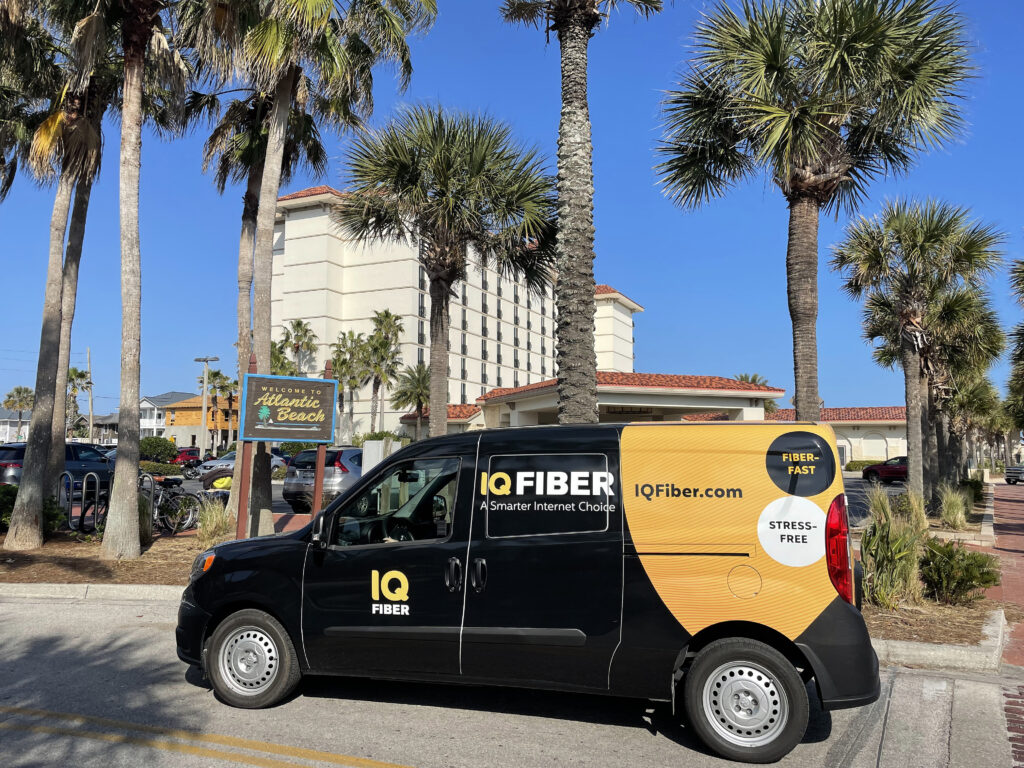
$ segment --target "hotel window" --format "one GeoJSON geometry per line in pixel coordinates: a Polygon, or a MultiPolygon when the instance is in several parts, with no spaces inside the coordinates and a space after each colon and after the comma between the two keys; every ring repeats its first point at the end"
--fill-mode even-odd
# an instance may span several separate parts
{"type": "Polygon", "coordinates": [[[467,336],[464,332],[461,336],[461,353],[464,355],[468,354],[467,336]]]}
{"type": "Polygon", "coordinates": [[[518,351],[517,349],[514,353],[514,354],[513,362],[514,368],[518,369],[520,366],[518,351]]]}
{"type": "Polygon", "coordinates": [[[502,313],[501,302],[499,298],[496,302],[496,315],[500,320],[502,317],[502,313]]]}
{"type": "Polygon", "coordinates": [[[418,344],[422,345],[427,343],[426,342],[425,324],[422,320],[418,322],[418,344]]]}
{"type": "Polygon", "coordinates": [[[481,340],[481,357],[484,361],[488,359],[488,353],[487,344],[486,340],[481,340]]]}
{"type": "Polygon", "coordinates": [[[423,294],[419,294],[418,301],[418,313],[420,317],[426,317],[425,298],[423,294]]]}
{"type": "Polygon", "coordinates": [[[486,363],[481,363],[481,383],[486,384],[488,380],[487,377],[487,370],[486,363]]]}
{"type": "Polygon", "coordinates": [[[468,330],[467,310],[464,307],[462,310],[462,330],[468,330]]]}
{"type": "Polygon", "coordinates": [[[485,395],[486,391],[486,387],[481,386],[480,395],[482,397],[485,395]]]}
{"type": "Polygon", "coordinates": [[[486,318],[481,320],[481,335],[484,337],[488,337],[489,333],[486,318]]]}
{"type": "Polygon", "coordinates": [[[466,359],[461,357],[461,374],[460,378],[465,381],[468,377],[467,374],[466,359]]]}
{"type": "Polygon", "coordinates": [[[519,332],[518,328],[514,328],[514,346],[519,347],[520,343],[519,336],[519,332]]]}
{"type": "Polygon", "coordinates": [[[514,286],[514,292],[513,296],[514,302],[515,304],[519,304],[519,293],[518,286],[514,286]]]}
{"type": "Polygon", "coordinates": [[[419,364],[423,364],[425,355],[424,354],[424,350],[421,346],[417,351],[417,361],[419,364]]]}
{"type": "Polygon", "coordinates": [[[544,294],[542,294],[542,298],[540,300],[540,312],[543,316],[545,313],[545,301],[543,297],[544,294]]]}
{"type": "Polygon", "coordinates": [[[528,330],[532,330],[532,319],[531,321],[529,314],[527,317],[527,328],[528,330]]]}
{"type": "Polygon", "coordinates": [[[424,267],[420,266],[419,269],[419,278],[418,282],[419,286],[419,290],[424,291],[427,289],[426,273],[424,267]]]}
{"type": "Polygon", "coordinates": [[[531,295],[528,291],[527,296],[527,309],[531,309],[532,307],[532,300],[531,295]]]}
{"type": "Polygon", "coordinates": [[[546,345],[543,339],[541,341],[541,354],[542,356],[546,356],[547,352],[546,351],[546,345]]]}
{"type": "Polygon", "coordinates": [[[514,372],[513,386],[515,387],[519,387],[519,377],[518,370],[514,372]]]}
{"type": "Polygon", "coordinates": [[[546,375],[546,365],[544,361],[542,359],[541,367],[541,371],[542,375],[546,375]]]}
{"type": "Polygon", "coordinates": [[[541,325],[541,329],[540,331],[542,335],[546,335],[547,331],[544,322],[542,322],[541,325]]]}
{"type": "Polygon", "coordinates": [[[482,293],[481,298],[481,310],[483,314],[488,314],[488,303],[486,295],[482,293]]]}
{"type": "Polygon", "coordinates": [[[526,365],[527,371],[531,371],[532,370],[531,357],[532,356],[528,355],[526,357],[526,365]]]}
{"type": "Polygon", "coordinates": [[[483,290],[487,291],[489,286],[488,281],[488,277],[485,269],[482,273],[482,286],[483,290]]]}
{"type": "Polygon", "coordinates": [[[496,374],[496,386],[501,388],[502,384],[502,378],[501,371],[500,367],[499,367],[496,374]]]}
{"type": "Polygon", "coordinates": [[[467,305],[468,301],[468,290],[467,286],[463,283],[462,290],[462,303],[467,305]]]}
{"type": "Polygon", "coordinates": [[[466,385],[464,381],[461,385],[461,404],[467,404],[466,385]]]}
{"type": "Polygon", "coordinates": [[[496,362],[500,365],[502,362],[502,354],[501,347],[499,344],[497,348],[496,362]]]}
{"type": "Polygon", "coordinates": [[[502,282],[500,275],[497,280],[497,287],[496,291],[498,296],[501,297],[503,293],[502,282]]]}
{"type": "Polygon", "coordinates": [[[519,313],[518,306],[516,306],[514,310],[514,324],[518,326],[520,321],[519,317],[519,313]]]}
{"type": "Polygon", "coordinates": [[[497,326],[496,338],[499,342],[503,340],[503,336],[500,323],[498,323],[497,326]]]}
{"type": "Polygon", "coordinates": [[[526,346],[527,350],[532,350],[532,342],[531,338],[529,334],[527,334],[527,339],[526,346]]]}

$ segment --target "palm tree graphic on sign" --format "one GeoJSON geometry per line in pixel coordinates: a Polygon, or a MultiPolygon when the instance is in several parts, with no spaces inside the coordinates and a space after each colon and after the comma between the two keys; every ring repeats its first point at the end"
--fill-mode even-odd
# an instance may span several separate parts
{"type": "Polygon", "coordinates": [[[259,409],[257,414],[260,421],[266,424],[271,422],[270,418],[271,412],[267,405],[262,405],[259,409]]]}

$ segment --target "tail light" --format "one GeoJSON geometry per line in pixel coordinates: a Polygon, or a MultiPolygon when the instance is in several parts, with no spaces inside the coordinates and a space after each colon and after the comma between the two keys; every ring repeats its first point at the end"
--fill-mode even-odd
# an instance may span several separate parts
{"type": "Polygon", "coordinates": [[[0,462],[0,468],[15,468],[20,469],[23,467],[22,463],[14,462],[0,462]]]}
{"type": "Polygon", "coordinates": [[[334,467],[344,473],[348,473],[349,470],[345,467],[340,458],[337,458],[334,463],[334,467]]]}
{"type": "Polygon", "coordinates": [[[829,576],[840,597],[852,604],[854,603],[854,580],[853,561],[845,494],[839,494],[830,505],[826,521],[826,558],[829,576]]]}

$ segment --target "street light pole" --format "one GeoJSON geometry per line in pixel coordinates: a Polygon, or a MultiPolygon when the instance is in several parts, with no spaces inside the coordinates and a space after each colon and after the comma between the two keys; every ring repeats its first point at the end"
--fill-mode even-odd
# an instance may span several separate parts
{"type": "Polygon", "coordinates": [[[208,366],[210,362],[219,361],[219,357],[213,356],[209,357],[194,358],[194,362],[203,362],[202,410],[201,415],[202,441],[202,454],[201,458],[206,455],[208,449],[209,433],[207,426],[207,407],[208,385],[208,366]]]}

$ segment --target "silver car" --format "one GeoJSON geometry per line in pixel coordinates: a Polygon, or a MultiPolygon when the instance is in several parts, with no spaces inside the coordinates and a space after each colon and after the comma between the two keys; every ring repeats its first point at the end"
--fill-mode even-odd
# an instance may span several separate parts
{"type": "Polygon", "coordinates": [[[1019,481],[1024,480],[1024,465],[1019,465],[1006,468],[1004,477],[1007,484],[1014,485],[1019,481]]]}
{"type": "MultiPolygon", "coordinates": [[[[236,456],[236,451],[231,451],[215,459],[212,459],[199,465],[198,470],[200,478],[215,469],[224,469],[233,470],[236,456]]],[[[285,461],[276,455],[271,454],[271,467],[272,471],[286,465],[285,461]]]]}
{"type": "MultiPolygon", "coordinates": [[[[84,476],[88,473],[94,473],[98,476],[101,490],[108,488],[114,472],[114,460],[106,458],[94,445],[68,442],[65,446],[65,461],[64,470],[70,473],[74,480],[74,491],[79,492],[84,476]]],[[[22,442],[0,445],[0,484],[20,484],[26,448],[26,444],[22,442]]]]}
{"type": "MultiPolygon", "coordinates": [[[[361,477],[362,449],[350,446],[334,446],[326,448],[325,457],[323,489],[325,500],[334,498],[350,488],[361,477]]],[[[303,450],[295,456],[288,467],[282,493],[284,499],[296,513],[310,513],[313,494],[317,449],[303,450]]]]}

